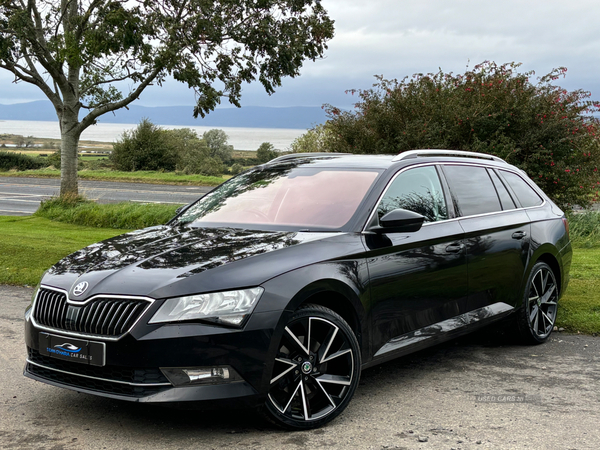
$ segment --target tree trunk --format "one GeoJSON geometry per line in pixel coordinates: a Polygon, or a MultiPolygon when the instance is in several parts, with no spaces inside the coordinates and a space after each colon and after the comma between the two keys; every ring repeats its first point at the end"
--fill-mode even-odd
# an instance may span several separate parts
{"type": "Polygon", "coordinates": [[[78,116],[79,110],[78,103],[78,99],[72,99],[75,105],[68,105],[65,100],[63,110],[59,117],[61,133],[61,181],[60,196],[78,196],[78,176],[77,172],[78,164],[78,146],[81,132],[80,130],[78,116]]]}
{"type": "Polygon", "coordinates": [[[78,176],[77,172],[78,162],[78,152],[79,134],[72,131],[65,131],[64,127],[61,136],[61,180],[60,195],[61,197],[78,195],[78,176]]]}

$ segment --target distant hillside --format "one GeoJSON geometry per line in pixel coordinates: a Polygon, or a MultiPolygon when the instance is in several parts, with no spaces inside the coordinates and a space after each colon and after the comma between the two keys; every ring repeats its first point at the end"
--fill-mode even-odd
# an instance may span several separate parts
{"type": "MultiPolygon", "coordinates": [[[[137,123],[144,117],[159,125],[243,127],[254,128],[277,128],[306,129],[326,121],[325,112],[319,107],[287,107],[281,108],[248,106],[240,108],[221,108],[212,112],[203,119],[193,119],[193,108],[189,106],[148,107],[132,105],[128,109],[122,109],[115,112],[106,114],[98,119],[101,123],[137,123]]],[[[36,101],[32,102],[8,105],[0,105],[0,120],[22,120],[57,121],[53,106],[47,101],[36,101]]]]}

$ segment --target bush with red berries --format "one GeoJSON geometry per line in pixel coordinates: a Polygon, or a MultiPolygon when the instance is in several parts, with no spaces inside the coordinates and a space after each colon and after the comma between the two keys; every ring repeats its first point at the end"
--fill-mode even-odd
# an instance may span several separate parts
{"type": "Polygon", "coordinates": [[[326,104],[329,119],[326,124],[330,137],[330,151],[375,154],[394,154],[413,149],[433,148],[466,150],[493,154],[522,169],[556,202],[563,207],[575,204],[585,206],[599,200],[600,182],[600,121],[592,114],[600,112],[600,103],[589,101],[590,93],[582,90],[568,91],[554,84],[557,79],[566,75],[566,68],[559,68],[533,81],[534,72],[518,72],[519,64],[513,63],[498,65],[492,62],[485,62],[457,76],[451,73],[417,74],[399,81],[376,77],[378,81],[371,90],[348,91],[359,98],[353,111],[344,111],[326,104]]]}

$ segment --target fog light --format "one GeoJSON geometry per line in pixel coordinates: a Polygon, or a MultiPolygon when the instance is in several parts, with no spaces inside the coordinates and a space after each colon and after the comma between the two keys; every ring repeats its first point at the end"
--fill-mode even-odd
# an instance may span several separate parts
{"type": "Polygon", "coordinates": [[[173,368],[162,368],[160,369],[174,386],[195,385],[207,385],[222,384],[240,381],[243,381],[240,375],[230,366],[216,366],[212,367],[173,368]]]}

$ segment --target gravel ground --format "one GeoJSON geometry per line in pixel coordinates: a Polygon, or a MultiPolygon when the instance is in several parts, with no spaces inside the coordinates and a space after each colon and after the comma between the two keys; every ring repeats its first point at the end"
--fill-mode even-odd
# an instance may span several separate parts
{"type": "Polygon", "coordinates": [[[551,340],[542,346],[528,347],[511,344],[498,332],[480,333],[363,371],[360,385],[348,409],[332,423],[321,429],[304,432],[286,432],[275,429],[264,423],[254,412],[242,410],[214,412],[182,411],[110,400],[52,387],[24,378],[22,373],[25,357],[22,316],[31,295],[31,289],[0,286],[0,449],[220,449],[224,448],[273,449],[331,448],[338,449],[598,449],[600,438],[600,338],[554,332],[551,340]]]}

